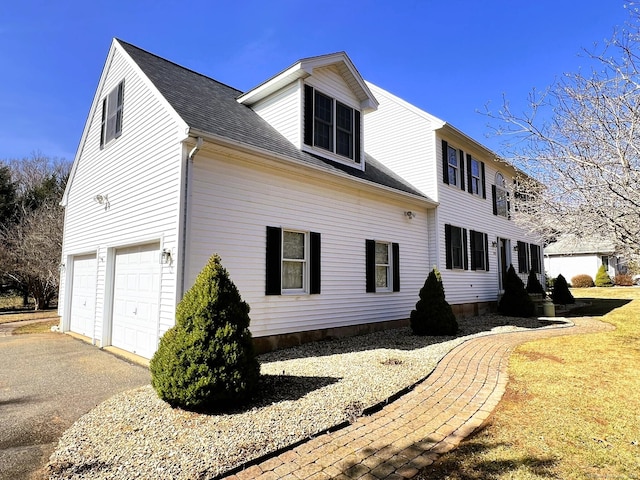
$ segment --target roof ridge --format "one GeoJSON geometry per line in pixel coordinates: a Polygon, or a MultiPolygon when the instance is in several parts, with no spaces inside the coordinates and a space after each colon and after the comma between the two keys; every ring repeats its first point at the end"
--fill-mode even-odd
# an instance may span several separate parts
{"type": "Polygon", "coordinates": [[[116,37],[114,37],[115,40],[121,44],[122,44],[140,51],[146,54],[154,57],[165,62],[173,65],[179,68],[199,76],[235,91],[239,94],[243,93],[242,91],[236,88],[190,68],[184,66],[160,56],[128,42],[116,37]]]}

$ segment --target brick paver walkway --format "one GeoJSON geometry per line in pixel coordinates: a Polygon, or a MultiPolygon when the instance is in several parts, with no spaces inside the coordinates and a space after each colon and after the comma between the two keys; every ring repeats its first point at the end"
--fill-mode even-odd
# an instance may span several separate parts
{"type": "Polygon", "coordinates": [[[611,325],[589,318],[580,318],[570,327],[506,333],[473,338],[457,347],[444,357],[430,376],[413,390],[376,413],[359,419],[344,429],[322,435],[225,478],[229,480],[268,479],[300,480],[305,479],[407,479],[415,477],[421,468],[431,464],[441,454],[453,449],[485,421],[501,399],[507,383],[507,370],[509,355],[516,346],[528,341],[570,334],[592,333],[613,329],[611,325]]]}

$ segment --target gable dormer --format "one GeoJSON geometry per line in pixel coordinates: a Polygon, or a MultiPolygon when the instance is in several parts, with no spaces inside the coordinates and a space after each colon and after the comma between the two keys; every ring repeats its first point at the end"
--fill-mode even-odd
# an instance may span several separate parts
{"type": "Polygon", "coordinates": [[[363,125],[362,118],[365,113],[377,109],[378,103],[351,61],[344,52],[302,59],[287,69],[239,97],[239,102],[250,107],[298,148],[304,151],[364,170],[363,125]]]}

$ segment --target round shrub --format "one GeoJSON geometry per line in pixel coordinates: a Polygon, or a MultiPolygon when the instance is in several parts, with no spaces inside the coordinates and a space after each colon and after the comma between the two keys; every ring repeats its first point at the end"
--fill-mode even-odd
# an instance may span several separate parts
{"type": "Polygon", "coordinates": [[[598,287],[612,287],[613,283],[610,277],[607,272],[605,265],[603,263],[598,270],[595,280],[595,285],[598,287]]]}
{"type": "Polygon", "coordinates": [[[615,285],[620,286],[632,286],[634,285],[633,278],[631,275],[627,274],[618,274],[614,277],[613,281],[615,285]]]}
{"type": "Polygon", "coordinates": [[[575,300],[569,289],[568,285],[564,276],[560,274],[557,278],[555,282],[551,297],[554,304],[560,304],[564,305],[571,304],[575,303],[575,300]]]}
{"type": "Polygon", "coordinates": [[[504,278],[504,293],[498,304],[498,312],[504,315],[516,317],[532,317],[535,313],[535,305],[529,296],[525,288],[524,284],[515,271],[511,264],[504,278]]]}
{"type": "Polygon", "coordinates": [[[259,382],[259,365],[254,354],[251,334],[249,330],[249,306],[241,298],[237,289],[222,266],[219,256],[214,254],[198,276],[192,288],[185,294],[176,311],[176,324],[163,335],[158,348],[150,363],[152,385],[160,397],[174,407],[196,410],[221,410],[247,401],[259,382]]]}
{"type": "Polygon", "coordinates": [[[571,278],[571,284],[573,288],[590,288],[595,286],[593,279],[588,275],[584,274],[580,274],[575,276],[571,278]]]}
{"type": "Polygon", "coordinates": [[[428,276],[425,282],[419,293],[419,299],[414,310],[410,312],[410,322],[411,328],[414,334],[423,336],[427,335],[440,336],[447,335],[451,336],[456,334],[458,330],[458,324],[451,308],[445,298],[445,294],[439,271],[434,267],[428,276]]]}

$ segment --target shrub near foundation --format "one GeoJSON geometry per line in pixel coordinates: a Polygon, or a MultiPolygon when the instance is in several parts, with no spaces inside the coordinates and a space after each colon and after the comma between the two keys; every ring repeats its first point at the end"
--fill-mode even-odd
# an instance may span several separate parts
{"type": "Polygon", "coordinates": [[[198,276],[192,288],[185,294],[176,311],[176,325],[165,333],[150,363],[153,387],[161,398],[173,406],[193,410],[222,410],[247,401],[258,384],[260,368],[253,351],[252,338],[249,328],[249,306],[241,298],[237,289],[222,266],[219,256],[214,254],[198,276]]]}
{"type": "Polygon", "coordinates": [[[417,303],[415,309],[410,312],[410,323],[413,333],[417,335],[432,335],[436,336],[451,335],[455,335],[458,330],[458,324],[451,307],[446,300],[445,294],[439,271],[434,267],[428,276],[419,294],[420,299],[417,303]]]}
{"type": "Polygon", "coordinates": [[[529,296],[526,290],[523,282],[516,273],[512,264],[510,266],[504,278],[504,293],[498,304],[498,312],[504,315],[516,317],[532,317],[535,313],[535,305],[529,296]]]}
{"type": "Polygon", "coordinates": [[[573,288],[586,288],[595,287],[594,282],[592,278],[588,275],[584,274],[574,276],[571,280],[571,284],[573,288]]]}

